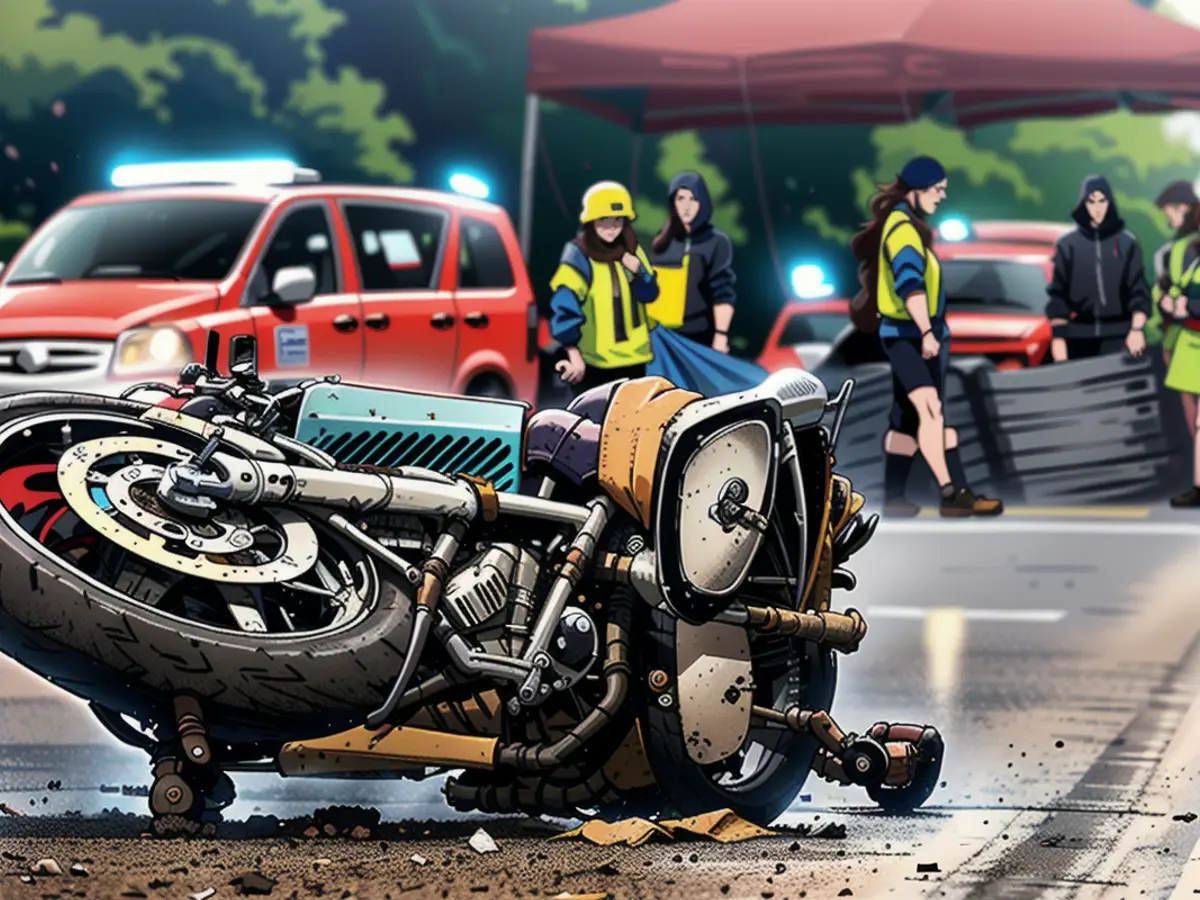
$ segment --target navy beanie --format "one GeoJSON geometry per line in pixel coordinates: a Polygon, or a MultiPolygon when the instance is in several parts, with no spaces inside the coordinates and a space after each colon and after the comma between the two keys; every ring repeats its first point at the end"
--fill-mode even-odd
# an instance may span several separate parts
{"type": "Polygon", "coordinates": [[[903,168],[897,177],[911,189],[924,190],[929,188],[946,178],[945,168],[936,160],[928,156],[921,156],[910,160],[903,168]]]}

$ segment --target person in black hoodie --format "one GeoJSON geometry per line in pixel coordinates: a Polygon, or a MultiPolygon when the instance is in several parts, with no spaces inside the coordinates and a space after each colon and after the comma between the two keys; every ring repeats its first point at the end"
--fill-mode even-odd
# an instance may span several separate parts
{"type": "Polygon", "coordinates": [[[648,313],[653,320],[687,338],[725,353],[729,352],[728,336],[737,299],[732,261],[733,253],[730,238],[711,224],[713,204],[704,178],[697,172],[685,171],[675,176],[669,185],[667,220],[653,240],[651,261],[660,277],[660,298],[648,307],[648,313]]]}
{"type": "Polygon", "coordinates": [[[1144,270],[1142,251],[1135,237],[1124,228],[1109,182],[1101,175],[1091,175],[1083,180],[1079,200],[1071,215],[1078,227],[1056,241],[1046,314],[1052,326],[1051,357],[1056,362],[1121,352],[1122,347],[1132,356],[1140,356],[1147,346],[1143,329],[1151,310],[1151,300],[1144,270]]]}

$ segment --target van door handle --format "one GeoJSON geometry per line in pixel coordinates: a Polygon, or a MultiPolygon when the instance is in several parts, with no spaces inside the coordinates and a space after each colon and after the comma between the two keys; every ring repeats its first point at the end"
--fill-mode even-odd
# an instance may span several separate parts
{"type": "Polygon", "coordinates": [[[342,314],[335,317],[332,323],[334,328],[340,332],[345,333],[352,333],[358,328],[358,319],[352,315],[346,314],[342,314]]]}
{"type": "Polygon", "coordinates": [[[469,327],[482,328],[487,327],[489,323],[489,318],[485,313],[479,312],[472,312],[465,316],[464,321],[469,327]]]}
{"type": "Polygon", "coordinates": [[[383,330],[389,327],[390,323],[390,317],[385,313],[374,313],[365,317],[364,324],[369,328],[375,330],[383,330]]]}
{"type": "Polygon", "coordinates": [[[455,319],[452,315],[444,312],[440,312],[431,316],[430,323],[435,329],[442,330],[446,330],[453,327],[455,319]]]}

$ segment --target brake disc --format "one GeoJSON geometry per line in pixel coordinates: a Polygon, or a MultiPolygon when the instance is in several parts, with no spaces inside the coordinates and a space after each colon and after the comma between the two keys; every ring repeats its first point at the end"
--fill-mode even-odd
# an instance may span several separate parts
{"type": "Polygon", "coordinates": [[[211,517],[195,520],[176,514],[157,500],[157,488],[166,466],[193,459],[194,452],[160,438],[122,435],[85,441],[71,447],[61,458],[56,473],[65,502],[85,523],[114,544],[157,565],[179,573],[225,583],[259,584],[291,581],[308,572],[318,558],[318,538],[312,526],[299,514],[282,507],[260,507],[257,526],[235,508],[221,508],[211,517]],[[249,554],[257,542],[256,534],[265,529],[270,530],[279,547],[270,558],[250,564],[230,562],[230,557],[249,554]],[[99,472],[100,467],[118,465],[114,472],[99,472]]]}

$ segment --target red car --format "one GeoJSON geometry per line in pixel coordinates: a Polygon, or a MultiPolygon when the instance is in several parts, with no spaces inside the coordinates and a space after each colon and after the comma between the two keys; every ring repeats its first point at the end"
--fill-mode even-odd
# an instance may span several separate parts
{"type": "Polygon", "coordinates": [[[262,371],[271,380],[337,373],[352,381],[536,401],[538,374],[534,296],[509,217],[501,207],[448,193],[412,189],[321,184],[313,171],[297,170],[293,183],[161,184],[80,196],[40,227],[4,271],[0,291],[0,393],[69,387],[111,392],[136,381],[169,379],[187,363],[203,357],[208,329],[257,336],[262,371]]]}
{"type": "MultiPolygon", "coordinates": [[[[1044,315],[1055,241],[1071,227],[1052,223],[976,222],[962,240],[939,239],[937,250],[946,289],[952,355],[988,356],[1000,370],[1040,365],[1047,358],[1051,339],[1049,322],[1044,315]]],[[[848,299],[791,302],[781,311],[758,362],[770,371],[799,365],[810,369],[851,336],[848,299]]]]}

